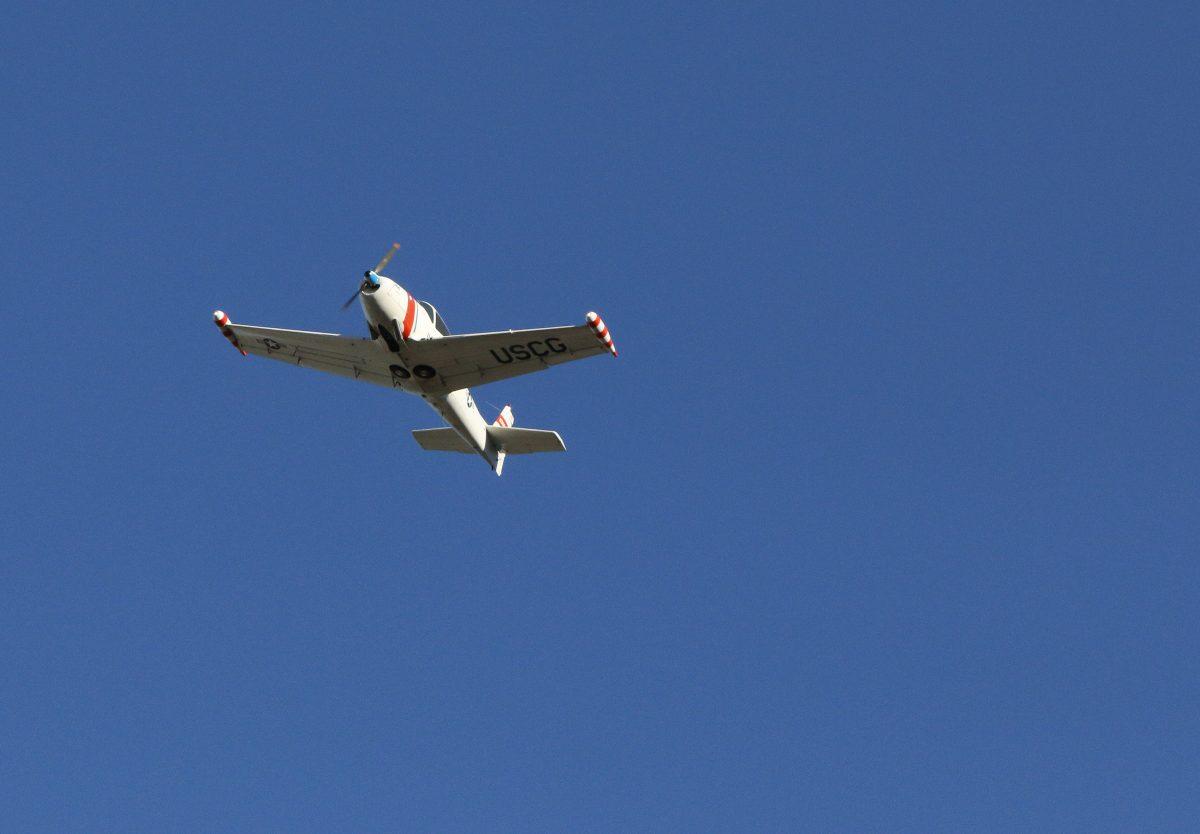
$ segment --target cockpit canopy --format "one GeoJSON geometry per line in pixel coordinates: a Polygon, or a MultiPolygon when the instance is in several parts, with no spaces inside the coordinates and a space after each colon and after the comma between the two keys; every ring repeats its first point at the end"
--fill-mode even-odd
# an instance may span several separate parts
{"type": "Polygon", "coordinates": [[[432,305],[425,301],[417,301],[424,309],[430,318],[438,332],[443,336],[449,336],[450,333],[445,323],[432,305]]]}

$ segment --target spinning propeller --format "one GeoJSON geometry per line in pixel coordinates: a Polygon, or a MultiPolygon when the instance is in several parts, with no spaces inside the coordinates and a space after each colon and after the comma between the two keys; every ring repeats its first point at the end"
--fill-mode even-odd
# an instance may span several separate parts
{"type": "Polygon", "coordinates": [[[378,276],[379,272],[384,268],[395,254],[400,248],[401,244],[396,242],[373,269],[369,270],[364,273],[364,279],[359,288],[342,307],[343,310],[348,309],[367,286],[379,286],[378,276]]]}

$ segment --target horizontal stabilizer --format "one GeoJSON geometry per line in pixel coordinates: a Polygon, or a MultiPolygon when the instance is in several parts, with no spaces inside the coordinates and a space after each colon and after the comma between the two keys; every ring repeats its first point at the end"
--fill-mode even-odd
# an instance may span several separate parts
{"type": "Polygon", "coordinates": [[[557,432],[546,430],[506,427],[495,425],[487,427],[487,432],[497,446],[508,454],[523,454],[565,451],[565,445],[557,432]]]}
{"type": "Polygon", "coordinates": [[[436,429],[416,430],[412,431],[413,436],[421,447],[426,450],[437,451],[447,451],[474,454],[475,450],[452,428],[434,428],[436,429]]]}

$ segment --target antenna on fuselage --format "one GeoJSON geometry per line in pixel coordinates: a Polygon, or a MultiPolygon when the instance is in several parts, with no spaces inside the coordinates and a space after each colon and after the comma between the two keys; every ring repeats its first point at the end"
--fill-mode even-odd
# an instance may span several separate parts
{"type": "Polygon", "coordinates": [[[385,267],[400,248],[401,244],[398,242],[394,242],[389,250],[373,269],[367,270],[364,274],[364,279],[357,291],[342,305],[342,310],[348,309],[353,302],[357,299],[363,290],[364,286],[368,284],[378,284],[377,278],[380,271],[385,267]],[[372,276],[377,276],[373,281],[372,276]]]}

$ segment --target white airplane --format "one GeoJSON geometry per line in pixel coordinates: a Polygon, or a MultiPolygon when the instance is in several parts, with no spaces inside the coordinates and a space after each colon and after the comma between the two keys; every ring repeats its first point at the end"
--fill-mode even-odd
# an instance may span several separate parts
{"type": "Polygon", "coordinates": [[[468,386],[490,383],[607,352],[618,356],[610,334],[598,314],[589,311],[584,325],[451,336],[439,313],[428,302],[419,301],[394,281],[380,274],[400,245],[395,243],[375,268],[366,272],[359,289],[342,308],[359,299],[367,319],[371,339],[234,324],[222,310],[214,311],[214,322],[238,351],[419,394],[450,426],[411,432],[422,449],[480,454],[499,477],[507,455],[566,450],[560,435],[555,431],[515,428],[512,409],[507,404],[491,425],[479,412],[468,386]]]}

